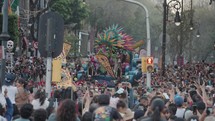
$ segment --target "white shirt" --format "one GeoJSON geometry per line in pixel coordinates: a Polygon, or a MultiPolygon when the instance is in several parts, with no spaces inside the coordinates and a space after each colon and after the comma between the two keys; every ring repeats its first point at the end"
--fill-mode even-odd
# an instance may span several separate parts
{"type": "Polygon", "coordinates": [[[183,108],[177,108],[177,110],[175,116],[179,118],[183,118],[184,116],[185,109],[183,108]]]}
{"type": "Polygon", "coordinates": [[[116,106],[119,100],[119,98],[115,98],[111,97],[110,100],[110,104],[108,105],[114,108],[116,108],[116,106]]]}
{"type": "Polygon", "coordinates": [[[13,104],[17,103],[15,101],[16,93],[17,95],[18,91],[17,87],[13,86],[9,86],[3,85],[2,88],[2,93],[4,93],[5,89],[7,89],[7,93],[8,97],[10,100],[12,104],[13,104]]]}
{"type": "Polygon", "coordinates": [[[49,106],[49,102],[46,98],[45,100],[43,105],[42,106],[39,100],[40,99],[34,99],[31,104],[33,105],[33,109],[35,110],[40,109],[45,109],[49,106]]]}
{"type": "Polygon", "coordinates": [[[0,95],[0,102],[4,108],[6,105],[6,100],[3,94],[1,92],[0,95]]]}
{"type": "Polygon", "coordinates": [[[7,121],[7,119],[1,116],[0,117],[0,121],[7,121]]]}

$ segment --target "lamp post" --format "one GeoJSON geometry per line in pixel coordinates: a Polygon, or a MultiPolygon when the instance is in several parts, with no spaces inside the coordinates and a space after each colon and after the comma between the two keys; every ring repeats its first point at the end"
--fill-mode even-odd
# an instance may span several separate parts
{"type": "Polygon", "coordinates": [[[0,93],[2,90],[2,83],[4,79],[5,81],[5,74],[6,60],[5,56],[7,41],[10,37],[8,34],[8,0],[4,0],[3,9],[3,17],[2,30],[2,34],[1,32],[0,38],[2,42],[2,55],[1,66],[0,85],[0,93]]]}
{"type": "MultiPolygon", "coordinates": [[[[149,13],[147,7],[143,4],[137,1],[133,0],[117,0],[119,1],[123,1],[137,5],[144,9],[146,13],[146,23],[147,37],[147,56],[150,57],[151,55],[151,45],[150,30],[149,15],[149,13]]],[[[151,73],[147,73],[147,87],[151,87],[151,73]]]]}
{"type": "MultiPolygon", "coordinates": [[[[177,0],[172,0],[167,3],[167,0],[164,0],[163,7],[164,7],[163,22],[163,31],[162,46],[162,74],[164,77],[165,73],[165,57],[166,53],[165,55],[166,45],[166,29],[168,17],[168,11],[170,6],[171,8],[172,7],[177,10],[176,13],[175,19],[174,19],[176,26],[179,26],[181,23],[181,18],[179,12],[180,7],[181,9],[181,5],[179,1],[177,0]],[[172,3],[174,4],[171,6],[170,5],[172,3]]],[[[183,3],[183,0],[182,1],[183,3]]]]}

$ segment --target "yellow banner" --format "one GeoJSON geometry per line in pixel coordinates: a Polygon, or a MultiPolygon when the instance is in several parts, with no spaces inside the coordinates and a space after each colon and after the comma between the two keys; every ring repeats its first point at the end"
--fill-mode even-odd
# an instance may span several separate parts
{"type": "Polygon", "coordinates": [[[52,62],[52,66],[53,64],[52,68],[53,72],[52,70],[52,82],[57,83],[55,82],[60,82],[61,80],[61,75],[62,61],[62,57],[56,57],[58,58],[54,58],[52,62]]]}
{"type": "Polygon", "coordinates": [[[99,63],[105,68],[109,75],[115,78],[115,75],[112,68],[111,67],[108,59],[105,55],[99,54],[97,54],[96,57],[99,63]]]}
{"type": "Polygon", "coordinates": [[[58,83],[61,82],[62,64],[66,64],[67,63],[66,61],[66,57],[68,54],[71,47],[71,45],[67,43],[64,43],[63,46],[63,50],[62,52],[58,57],[53,59],[52,64],[53,64],[52,71],[53,69],[52,74],[52,82],[58,83]]]}

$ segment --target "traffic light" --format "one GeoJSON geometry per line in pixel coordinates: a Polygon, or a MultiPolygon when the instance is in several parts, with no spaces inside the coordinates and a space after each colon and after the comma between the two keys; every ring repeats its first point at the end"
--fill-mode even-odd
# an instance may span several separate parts
{"type": "Polygon", "coordinates": [[[154,58],[152,57],[147,57],[146,62],[146,69],[148,73],[152,73],[154,70],[154,58]]]}
{"type": "Polygon", "coordinates": [[[147,57],[142,57],[141,60],[141,68],[143,73],[147,73],[146,65],[147,57]]]}

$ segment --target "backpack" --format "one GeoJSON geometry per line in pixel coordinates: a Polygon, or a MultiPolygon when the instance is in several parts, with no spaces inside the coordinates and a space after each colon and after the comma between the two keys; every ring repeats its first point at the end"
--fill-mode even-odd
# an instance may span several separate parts
{"type": "Polygon", "coordinates": [[[92,121],[112,121],[112,116],[111,111],[112,113],[112,107],[108,106],[104,106],[97,108],[94,112],[93,118],[95,119],[92,121]]]}

